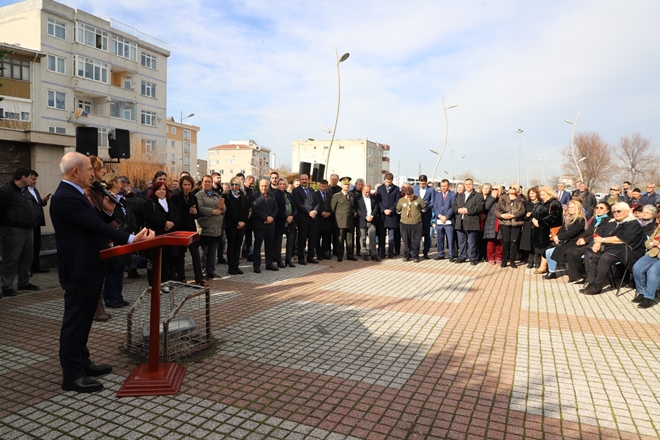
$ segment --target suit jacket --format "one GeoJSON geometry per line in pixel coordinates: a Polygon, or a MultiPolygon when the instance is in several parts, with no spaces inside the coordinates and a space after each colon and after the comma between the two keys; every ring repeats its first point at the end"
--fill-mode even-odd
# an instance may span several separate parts
{"type": "Polygon", "coordinates": [[[388,195],[385,185],[379,186],[376,194],[381,214],[381,225],[386,228],[399,228],[399,218],[396,212],[396,206],[400,198],[400,190],[396,185],[392,185],[392,189],[388,195]],[[385,209],[391,210],[392,212],[389,216],[384,214],[385,209]]]}
{"type": "MultiPolygon", "coordinates": [[[[422,212],[422,219],[431,219],[433,215],[431,207],[434,205],[435,198],[437,194],[434,188],[427,186],[424,197],[422,199],[425,203],[427,207],[430,207],[426,211],[422,212]]],[[[413,188],[414,195],[420,196],[420,192],[421,188],[419,185],[415,185],[413,188]]]]}
{"type": "Polygon", "coordinates": [[[277,234],[291,233],[295,231],[295,224],[292,222],[285,226],[287,218],[286,207],[286,199],[288,199],[291,207],[291,214],[295,219],[296,209],[295,205],[293,202],[292,195],[285,191],[276,190],[275,194],[275,198],[278,208],[278,214],[275,222],[276,226],[275,230],[277,234]]]}
{"type": "Polygon", "coordinates": [[[276,202],[275,197],[269,195],[267,199],[260,193],[254,193],[251,197],[251,202],[252,216],[251,218],[253,230],[275,230],[275,221],[269,224],[264,223],[268,217],[277,218],[278,210],[277,202],[276,202]]]}
{"type": "Polygon", "coordinates": [[[341,191],[333,195],[331,202],[331,209],[334,215],[335,227],[341,229],[352,229],[354,226],[355,209],[354,194],[349,192],[345,194],[341,191]]]}
{"type": "Polygon", "coordinates": [[[568,203],[571,199],[571,195],[569,191],[563,190],[560,195],[559,190],[557,193],[557,197],[561,205],[567,205],[568,203]]]}
{"type": "Polygon", "coordinates": [[[60,284],[65,290],[69,290],[75,282],[84,279],[105,277],[108,269],[107,261],[100,259],[99,251],[108,248],[108,239],[118,244],[126,244],[129,239],[129,233],[112,227],[108,224],[113,218],[96,210],[85,196],[76,188],[62,181],[51,198],[50,213],[55,232],[58,260],[58,269],[60,284]]]}
{"type": "Polygon", "coordinates": [[[379,217],[380,212],[380,208],[375,195],[370,195],[369,198],[371,202],[371,210],[367,211],[364,195],[360,195],[356,197],[355,202],[356,209],[359,228],[363,229],[367,228],[368,224],[372,224],[377,224],[379,217]],[[368,223],[366,218],[369,215],[373,216],[372,222],[368,223]]]}
{"type": "Polygon", "coordinates": [[[458,229],[462,229],[466,231],[480,231],[480,214],[484,207],[484,200],[482,194],[477,192],[475,189],[470,194],[468,198],[465,197],[465,192],[457,195],[452,207],[453,211],[456,213],[455,226],[458,229]],[[467,208],[468,212],[467,214],[459,214],[458,209],[463,207],[467,208]]]}
{"type": "Polygon", "coordinates": [[[26,187],[26,196],[30,198],[31,203],[34,222],[34,226],[45,226],[45,220],[44,211],[43,207],[47,205],[48,202],[43,202],[40,194],[37,188],[33,188],[34,191],[39,201],[36,200],[29,191],[26,187]]]}
{"type": "Polygon", "coordinates": [[[642,206],[649,205],[656,206],[657,204],[657,194],[654,190],[652,192],[642,195],[640,199],[640,204],[644,205],[642,206]]]}
{"type": "Polygon", "coordinates": [[[317,232],[330,232],[334,231],[335,227],[334,216],[332,212],[331,205],[332,198],[334,195],[329,188],[325,195],[325,201],[323,201],[323,197],[320,191],[316,191],[316,197],[319,208],[318,214],[316,220],[317,232]],[[322,212],[328,212],[332,215],[327,218],[322,217],[322,212]]]}
{"type": "Polygon", "coordinates": [[[312,211],[319,212],[319,205],[315,196],[315,192],[312,188],[308,187],[309,193],[309,198],[306,194],[302,186],[293,189],[292,196],[297,212],[294,220],[298,223],[308,223],[314,221],[308,214],[312,211]]]}
{"type": "Polygon", "coordinates": [[[443,197],[443,192],[437,192],[435,196],[433,207],[434,214],[436,219],[440,219],[440,215],[443,215],[451,222],[452,226],[455,221],[455,213],[452,207],[456,199],[457,193],[454,191],[448,190],[446,195],[443,197]]]}

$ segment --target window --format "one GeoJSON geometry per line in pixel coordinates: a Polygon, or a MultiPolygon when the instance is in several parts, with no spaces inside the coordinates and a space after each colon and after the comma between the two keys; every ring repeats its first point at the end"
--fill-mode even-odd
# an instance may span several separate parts
{"type": "Polygon", "coordinates": [[[223,173],[224,175],[224,170],[222,169],[217,171],[222,175],[223,173]]]}
{"type": "Polygon", "coordinates": [[[66,93],[60,92],[49,90],[48,93],[47,107],[65,110],[66,108],[65,101],[66,103],[66,93]]]}
{"type": "Polygon", "coordinates": [[[136,110],[135,112],[136,103],[128,101],[114,100],[110,100],[110,116],[123,119],[135,121],[136,119],[136,110]]]}
{"type": "Polygon", "coordinates": [[[28,112],[21,112],[21,120],[24,121],[30,121],[30,113],[28,112]]]}
{"type": "Polygon", "coordinates": [[[152,153],[155,151],[156,145],[156,141],[154,140],[144,140],[143,143],[143,152],[146,153],[152,153]]]}
{"type": "Polygon", "coordinates": [[[171,159],[172,163],[175,163],[176,159],[176,154],[171,154],[171,159]]]}
{"type": "Polygon", "coordinates": [[[108,64],[88,58],[80,56],[74,56],[75,75],[95,81],[108,84],[108,64]]]}
{"type": "Polygon", "coordinates": [[[143,52],[141,54],[141,65],[148,68],[155,70],[156,70],[156,57],[150,54],[143,52]]]}
{"type": "Polygon", "coordinates": [[[98,146],[101,147],[106,148],[109,146],[108,133],[108,129],[99,127],[98,130],[98,146]]]}
{"type": "Polygon", "coordinates": [[[191,131],[186,129],[184,129],[183,132],[183,136],[184,140],[190,140],[191,138],[191,131]]]}
{"type": "Polygon", "coordinates": [[[183,149],[184,153],[190,153],[190,143],[188,142],[184,142],[183,145],[183,149]]]}
{"type": "Polygon", "coordinates": [[[123,78],[123,88],[126,90],[130,90],[132,86],[132,82],[131,78],[123,78]]]}
{"type": "Polygon", "coordinates": [[[5,58],[1,63],[0,68],[0,77],[10,78],[18,80],[29,81],[30,79],[30,62],[16,59],[5,58]]]}
{"type": "Polygon", "coordinates": [[[54,36],[54,37],[62,39],[66,39],[66,24],[50,18],[49,17],[47,27],[47,31],[48,35],[54,36]]]}
{"type": "Polygon", "coordinates": [[[92,103],[87,101],[79,100],[78,101],[78,108],[84,109],[83,110],[83,114],[90,114],[92,113],[91,109],[92,107],[92,103]]]}
{"type": "Polygon", "coordinates": [[[176,141],[172,140],[171,143],[171,147],[174,148],[176,147],[176,141]]]}
{"type": "Polygon", "coordinates": [[[141,81],[141,94],[149,97],[156,98],[156,84],[149,82],[145,81],[141,81]]]}
{"type": "Polygon", "coordinates": [[[121,57],[129,59],[133,61],[137,61],[137,47],[136,43],[128,41],[122,38],[117,36],[113,36],[111,43],[111,53],[115,54],[121,57]]]}
{"type": "Polygon", "coordinates": [[[185,166],[189,166],[190,164],[190,157],[188,156],[184,156],[183,159],[183,165],[185,166]]]}
{"type": "Polygon", "coordinates": [[[143,110],[141,112],[141,122],[143,125],[156,126],[156,114],[157,113],[149,111],[143,110]]]}
{"type": "Polygon", "coordinates": [[[171,129],[171,134],[176,134],[177,131],[175,126],[172,126],[171,129]]]}
{"type": "Polygon", "coordinates": [[[20,118],[20,114],[17,112],[5,112],[4,115],[4,119],[19,120],[20,118]]]}
{"type": "Polygon", "coordinates": [[[62,74],[66,74],[66,59],[64,58],[52,55],[47,55],[47,66],[48,70],[54,72],[62,74]]]}
{"type": "Polygon", "coordinates": [[[76,35],[76,42],[92,47],[94,47],[106,51],[108,50],[108,33],[89,25],[78,22],[76,25],[77,30],[76,35]]]}
{"type": "Polygon", "coordinates": [[[58,127],[50,126],[49,125],[48,130],[49,133],[66,134],[66,128],[62,127],[58,127]]]}
{"type": "Polygon", "coordinates": [[[231,159],[230,162],[230,164],[233,164],[231,165],[235,164],[235,159],[231,159]]]}

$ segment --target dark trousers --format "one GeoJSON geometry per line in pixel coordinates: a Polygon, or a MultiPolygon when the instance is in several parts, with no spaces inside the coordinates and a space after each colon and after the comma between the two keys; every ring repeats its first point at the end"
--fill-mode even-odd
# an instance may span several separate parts
{"type": "Polygon", "coordinates": [[[217,256],[218,263],[221,263],[224,258],[223,254],[226,247],[227,239],[226,233],[224,229],[219,237],[219,243],[218,247],[217,256]]]}
{"type": "Polygon", "coordinates": [[[331,247],[331,241],[332,233],[329,231],[317,231],[316,250],[316,255],[324,258],[330,255],[331,247]]]}
{"type": "Polygon", "coordinates": [[[253,268],[260,268],[261,262],[261,248],[263,243],[265,250],[264,254],[265,256],[265,263],[266,267],[273,267],[273,249],[274,229],[253,229],[254,236],[253,259],[253,268]]]}
{"type": "Polygon", "coordinates": [[[38,270],[41,268],[39,258],[41,247],[41,226],[35,226],[33,229],[33,254],[31,266],[32,271],[38,270]]]}
{"type": "Polygon", "coordinates": [[[400,223],[400,231],[404,246],[403,253],[403,258],[419,258],[419,253],[420,243],[422,236],[422,222],[414,224],[408,224],[400,223]]]}
{"type": "Polygon", "coordinates": [[[588,249],[585,254],[584,259],[587,275],[587,281],[591,284],[604,284],[604,283],[609,272],[610,267],[614,262],[619,261],[618,257],[612,254],[605,252],[595,253],[590,249],[588,249]]]}
{"type": "Polygon", "coordinates": [[[585,266],[583,257],[584,257],[587,250],[587,245],[577,246],[569,248],[566,252],[566,260],[569,277],[569,281],[577,281],[584,278],[585,273],[585,266]]]}
{"type": "Polygon", "coordinates": [[[245,228],[237,229],[236,227],[232,227],[225,230],[227,238],[227,254],[228,268],[230,272],[235,272],[239,267],[239,262],[241,251],[241,246],[245,232],[245,228]]]}
{"type": "Polygon", "coordinates": [[[343,258],[345,247],[346,249],[347,258],[354,258],[353,235],[353,227],[349,228],[339,228],[335,229],[335,235],[337,238],[337,245],[336,254],[338,258],[343,258]]]}
{"type": "Polygon", "coordinates": [[[253,250],[252,229],[251,224],[250,226],[249,221],[244,228],[245,229],[244,234],[243,252],[243,256],[248,256],[252,255],[253,250]]]}
{"type": "Polygon", "coordinates": [[[431,217],[422,216],[422,223],[421,221],[422,229],[421,233],[424,241],[423,248],[423,254],[428,256],[431,246],[431,240],[432,242],[431,235],[431,217]]]}
{"type": "Polygon", "coordinates": [[[521,232],[521,226],[500,225],[500,230],[502,234],[502,262],[503,264],[509,261],[513,263],[517,257],[519,243],[521,232]]]}
{"type": "Polygon", "coordinates": [[[394,229],[394,240],[393,244],[394,248],[394,255],[399,255],[401,251],[401,234],[400,227],[399,229],[398,227],[394,229]]]}
{"type": "Polygon", "coordinates": [[[459,249],[459,258],[462,260],[466,260],[469,258],[470,261],[477,261],[478,257],[478,237],[479,231],[466,231],[462,229],[456,229],[458,245],[459,249]]]}
{"type": "Polygon", "coordinates": [[[124,267],[121,266],[116,268],[111,268],[105,278],[104,284],[103,295],[104,301],[106,305],[120,305],[124,300],[122,293],[123,289],[124,267]]]}
{"type": "Polygon", "coordinates": [[[436,227],[436,235],[438,251],[438,255],[440,255],[444,257],[453,258],[455,257],[454,246],[454,228],[453,224],[438,224],[436,227]],[[447,242],[447,251],[445,251],[445,237],[447,242]]]}
{"type": "Polygon", "coordinates": [[[313,259],[315,256],[316,230],[316,223],[312,221],[308,222],[306,221],[298,223],[298,257],[299,261],[305,260],[305,247],[307,244],[307,259],[313,259]]]}
{"type": "Polygon", "coordinates": [[[60,334],[60,342],[59,357],[63,372],[63,380],[68,383],[84,375],[84,369],[91,364],[89,351],[87,347],[88,338],[104,279],[96,277],[76,281],[70,288],[66,289],[64,296],[65,303],[63,321],[60,334]]]}
{"type": "Polygon", "coordinates": [[[274,233],[272,252],[272,261],[278,265],[278,266],[282,264],[282,244],[283,234],[278,232],[274,233]]]}
{"type": "Polygon", "coordinates": [[[395,230],[398,230],[398,228],[391,228],[381,227],[379,231],[378,237],[379,243],[379,254],[381,258],[385,258],[386,242],[386,237],[387,235],[388,249],[388,256],[393,257],[395,253],[395,249],[394,245],[395,239],[395,230]]]}
{"type": "Polygon", "coordinates": [[[200,245],[199,240],[195,241],[188,246],[188,250],[190,251],[195,281],[197,283],[203,282],[203,277],[202,273],[200,253],[199,254],[200,245]]]}
{"type": "MultiPolygon", "coordinates": [[[[354,229],[354,247],[356,255],[360,256],[361,252],[361,230],[359,226],[355,226],[354,229]]],[[[357,223],[357,218],[356,221],[357,223]]]]}
{"type": "Polygon", "coordinates": [[[206,276],[209,278],[213,278],[215,274],[215,264],[217,252],[219,241],[218,237],[216,237],[205,235],[201,235],[199,240],[201,249],[203,250],[202,265],[206,270],[206,276]]]}
{"type": "Polygon", "coordinates": [[[0,236],[2,243],[2,261],[0,264],[0,275],[3,291],[13,289],[13,281],[18,275],[18,286],[26,285],[30,283],[29,269],[33,259],[33,233],[32,228],[19,228],[8,226],[0,226],[0,236]]]}

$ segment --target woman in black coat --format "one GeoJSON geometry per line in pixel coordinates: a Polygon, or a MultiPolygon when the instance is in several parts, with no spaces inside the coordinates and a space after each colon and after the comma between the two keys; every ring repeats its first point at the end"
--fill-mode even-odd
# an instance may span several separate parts
{"type": "Polygon", "coordinates": [[[241,179],[237,177],[233,177],[230,181],[230,191],[224,195],[226,209],[224,221],[225,223],[225,231],[227,238],[227,249],[228,271],[228,275],[239,275],[243,274],[239,267],[239,262],[242,243],[248,222],[250,205],[245,193],[242,189],[242,183],[241,179]]]}
{"type": "MultiPolygon", "coordinates": [[[[167,198],[167,188],[165,182],[156,182],[153,187],[153,194],[150,198],[146,200],[142,207],[142,212],[146,226],[154,231],[156,235],[162,235],[167,233],[176,231],[180,218],[177,205],[172,200],[167,198]]],[[[178,255],[178,247],[166,246],[162,247],[161,282],[170,280],[170,268],[173,263],[172,259],[174,255],[178,255]]],[[[150,257],[147,267],[149,282],[151,282],[153,266],[153,261],[150,257]]]]}
{"type": "Polygon", "coordinates": [[[275,193],[275,197],[278,207],[278,213],[275,222],[274,248],[275,256],[274,260],[277,261],[278,267],[282,268],[287,266],[292,267],[296,267],[292,264],[292,260],[295,237],[295,226],[293,223],[293,219],[297,211],[290,194],[286,191],[287,187],[287,181],[281,178],[278,182],[278,189],[275,193]],[[281,254],[282,236],[286,234],[286,251],[284,265],[282,262],[281,254]]]}
{"type": "Polygon", "coordinates": [[[561,261],[565,261],[566,251],[576,243],[579,237],[585,230],[586,219],[580,202],[572,199],[567,205],[567,213],[564,217],[562,226],[552,241],[551,246],[546,249],[544,259],[547,260],[548,272],[544,276],[545,279],[552,279],[556,278],[556,273],[557,263],[561,261]]]}
{"type": "MultiPolygon", "coordinates": [[[[549,186],[544,186],[539,189],[539,195],[542,202],[536,205],[532,213],[532,242],[535,254],[541,256],[550,243],[550,229],[554,227],[558,227],[562,225],[563,208],[557,199],[554,190],[549,186]]],[[[536,274],[544,274],[547,270],[547,260],[542,259],[539,269],[533,272],[536,274]]]]}
{"type": "Polygon", "coordinates": [[[586,281],[585,277],[584,256],[588,247],[593,240],[595,234],[598,234],[603,225],[607,223],[611,218],[611,206],[604,202],[599,202],[594,209],[595,214],[587,223],[587,228],[577,239],[574,243],[568,243],[564,248],[564,258],[562,261],[561,254],[553,255],[553,259],[558,263],[566,262],[568,271],[569,278],[568,282],[572,284],[582,284],[586,281]]]}
{"type": "MultiPolygon", "coordinates": [[[[172,196],[171,200],[175,203],[178,208],[180,219],[179,231],[197,232],[196,219],[198,215],[197,199],[193,191],[196,182],[190,175],[185,175],[180,178],[179,184],[180,192],[172,196]]],[[[196,284],[205,287],[209,285],[203,279],[199,249],[199,240],[191,243],[187,248],[191,254],[194,275],[196,284]]],[[[175,267],[177,275],[177,279],[185,282],[185,248],[181,247],[179,254],[175,258],[175,267]]]]}
{"type": "Polygon", "coordinates": [[[538,187],[531,187],[527,193],[527,198],[525,202],[525,208],[524,223],[522,229],[519,248],[521,255],[521,261],[527,261],[527,268],[540,267],[540,256],[534,253],[534,248],[532,242],[532,227],[531,220],[534,209],[540,202],[538,187]]]}

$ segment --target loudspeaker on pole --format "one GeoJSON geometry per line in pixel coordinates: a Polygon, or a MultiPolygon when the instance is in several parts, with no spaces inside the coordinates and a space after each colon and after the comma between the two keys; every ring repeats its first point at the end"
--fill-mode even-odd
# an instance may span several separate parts
{"type": "Polygon", "coordinates": [[[324,175],[325,165],[320,163],[315,163],[313,167],[312,175],[312,179],[310,179],[314,182],[318,182],[324,179],[324,175]]]}
{"type": "Polygon", "coordinates": [[[98,131],[97,127],[79,126],[76,129],[76,151],[87,156],[98,156],[98,131]]]}
{"type": "Polygon", "coordinates": [[[311,171],[311,163],[307,162],[300,162],[299,167],[299,175],[305,174],[309,176],[311,171]]]}

